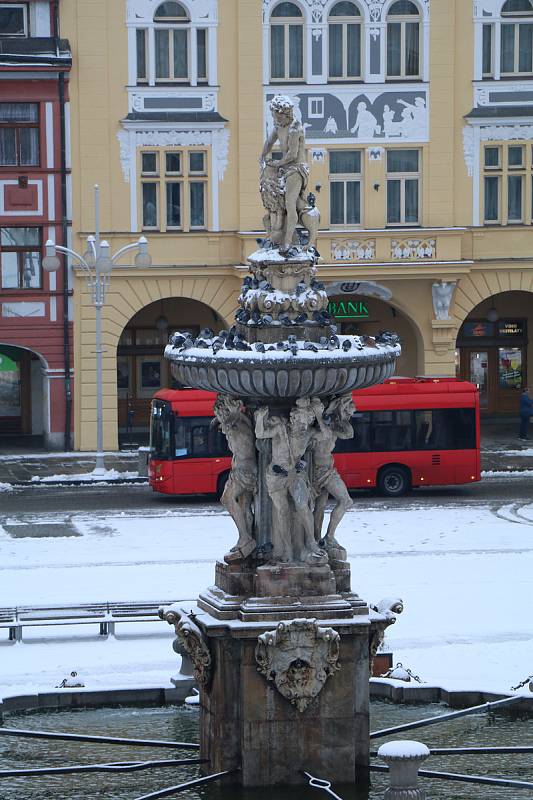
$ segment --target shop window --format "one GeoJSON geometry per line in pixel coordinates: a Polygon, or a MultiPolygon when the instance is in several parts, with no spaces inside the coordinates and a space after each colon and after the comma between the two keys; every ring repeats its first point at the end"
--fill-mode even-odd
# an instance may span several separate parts
{"type": "Polygon", "coordinates": [[[330,225],[359,225],[361,221],[361,194],[362,172],[362,161],[361,150],[334,150],[329,152],[329,181],[330,203],[330,225]]]}
{"type": "Polygon", "coordinates": [[[420,39],[420,12],[415,3],[410,0],[396,0],[389,8],[387,16],[387,43],[386,47],[387,53],[387,78],[398,79],[411,79],[420,77],[421,54],[420,39]]]}
{"type": "Polygon", "coordinates": [[[328,37],[328,53],[329,75],[330,80],[352,80],[361,77],[361,13],[354,2],[337,2],[332,8],[329,14],[328,37]]]}
{"type": "Polygon", "coordinates": [[[505,389],[522,389],[523,382],[522,348],[512,347],[498,347],[498,383],[500,388],[505,389]]]}
{"type": "Polygon", "coordinates": [[[530,0],[507,0],[502,7],[501,16],[500,72],[502,76],[523,75],[533,75],[533,7],[530,0]]]}
{"type": "Polygon", "coordinates": [[[42,288],[41,265],[41,228],[23,227],[5,227],[0,229],[0,245],[1,285],[2,289],[20,289],[27,290],[38,289],[42,288]]]}
{"type": "Polygon", "coordinates": [[[420,151],[413,149],[408,150],[387,150],[387,225],[418,225],[420,221],[420,151]]]}
{"type": "Polygon", "coordinates": [[[13,3],[0,3],[0,35],[14,37],[24,37],[28,36],[28,9],[27,4],[13,3]]]}
{"type": "Polygon", "coordinates": [[[141,153],[141,180],[142,228],[166,231],[178,231],[201,230],[207,228],[207,197],[208,189],[207,150],[190,150],[162,151],[146,151],[141,153]]]}
{"type": "Polygon", "coordinates": [[[39,133],[39,105],[35,103],[2,103],[0,105],[0,167],[25,166],[38,166],[40,162],[39,133]]]}
{"type": "Polygon", "coordinates": [[[294,2],[281,2],[273,10],[271,14],[270,31],[270,65],[271,79],[275,81],[304,80],[304,31],[302,11],[294,2]]]}

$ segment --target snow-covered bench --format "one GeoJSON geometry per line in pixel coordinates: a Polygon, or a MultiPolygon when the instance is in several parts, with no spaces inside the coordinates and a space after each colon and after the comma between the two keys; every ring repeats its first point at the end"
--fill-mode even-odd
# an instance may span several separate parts
{"type": "Polygon", "coordinates": [[[163,600],[156,602],[129,602],[125,601],[67,606],[21,606],[14,608],[0,608],[0,628],[9,629],[9,640],[17,642],[22,640],[22,629],[29,627],[42,627],[64,625],[99,624],[99,632],[101,636],[114,635],[116,622],[150,622],[159,621],[158,610],[160,606],[184,601],[168,600],[163,600]]]}

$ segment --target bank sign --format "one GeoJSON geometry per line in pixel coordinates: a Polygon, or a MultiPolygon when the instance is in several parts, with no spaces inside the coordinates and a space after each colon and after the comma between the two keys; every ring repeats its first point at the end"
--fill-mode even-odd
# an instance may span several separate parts
{"type": "Polygon", "coordinates": [[[341,301],[330,301],[328,308],[330,315],[334,318],[340,320],[346,320],[369,319],[369,309],[365,300],[343,300],[341,301]]]}

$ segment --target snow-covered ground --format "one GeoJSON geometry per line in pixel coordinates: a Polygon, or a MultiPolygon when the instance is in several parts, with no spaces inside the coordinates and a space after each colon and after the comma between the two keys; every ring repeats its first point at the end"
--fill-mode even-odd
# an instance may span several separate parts
{"type": "MultiPolygon", "coordinates": [[[[513,503],[500,507],[460,504],[430,507],[413,505],[397,509],[360,499],[344,519],[337,535],[348,549],[352,570],[352,586],[361,596],[374,604],[384,597],[400,596],[406,609],[387,633],[387,646],[402,663],[427,682],[449,688],[476,688],[506,692],[533,671],[533,627],[531,623],[533,559],[533,505],[513,503]]],[[[233,523],[218,506],[139,514],[123,512],[117,515],[18,515],[0,524],[0,606],[128,600],[176,600],[194,597],[213,581],[215,559],[222,556],[236,539],[233,523]],[[54,538],[39,535],[39,525],[65,524],[65,534],[54,538]]],[[[171,649],[172,631],[165,623],[119,625],[117,640],[98,638],[96,626],[24,629],[24,644],[8,644],[6,630],[0,643],[0,695],[50,689],[72,670],[77,670],[89,689],[106,686],[170,685],[169,678],[178,671],[178,659],[171,649]]]]}

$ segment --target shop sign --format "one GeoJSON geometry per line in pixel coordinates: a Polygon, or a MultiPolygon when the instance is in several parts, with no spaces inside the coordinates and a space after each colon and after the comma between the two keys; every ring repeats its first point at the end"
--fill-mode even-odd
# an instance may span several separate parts
{"type": "Polygon", "coordinates": [[[358,319],[369,319],[370,314],[368,306],[365,301],[350,301],[330,301],[328,308],[330,315],[334,318],[339,320],[358,319]]]}
{"type": "Polygon", "coordinates": [[[502,336],[517,336],[522,337],[524,334],[524,326],[522,321],[507,320],[503,320],[498,323],[498,334],[502,336]]]}

